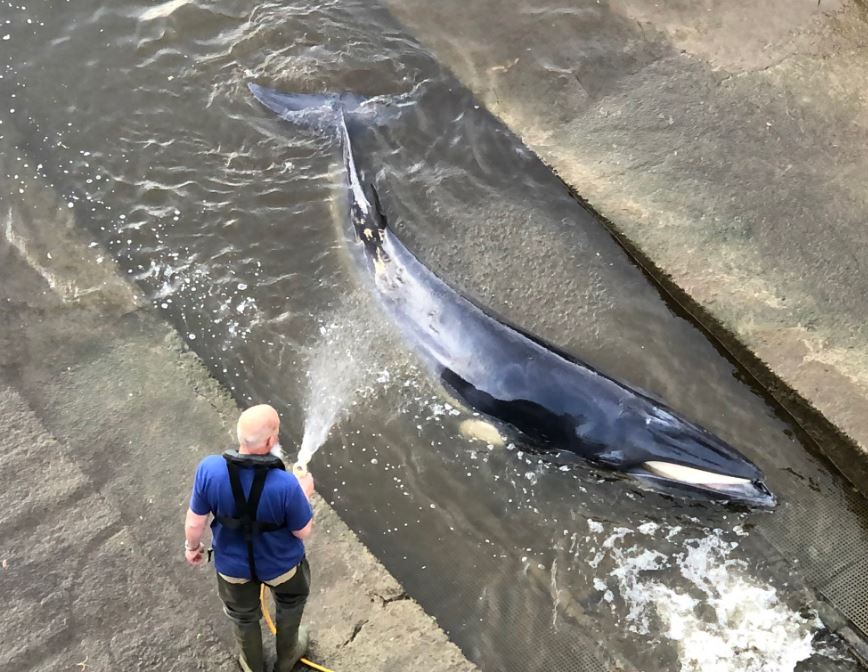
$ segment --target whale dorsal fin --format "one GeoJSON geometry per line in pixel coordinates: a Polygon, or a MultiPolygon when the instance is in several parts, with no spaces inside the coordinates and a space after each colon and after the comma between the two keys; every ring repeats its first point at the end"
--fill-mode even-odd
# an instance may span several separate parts
{"type": "Polygon", "coordinates": [[[375,220],[378,226],[381,231],[388,228],[388,223],[377,189],[373,183],[368,183],[373,197],[373,201],[375,216],[375,220]]]}

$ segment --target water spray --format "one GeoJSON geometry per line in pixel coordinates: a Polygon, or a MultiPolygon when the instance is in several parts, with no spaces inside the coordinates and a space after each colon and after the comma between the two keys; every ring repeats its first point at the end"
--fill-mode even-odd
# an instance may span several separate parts
{"type": "Polygon", "coordinates": [[[292,470],[300,477],[307,473],[307,467],[317,450],[325,444],[333,427],[344,419],[357,398],[373,390],[372,379],[381,384],[388,382],[389,376],[382,359],[384,351],[382,344],[387,340],[382,333],[372,331],[366,303],[345,303],[328,321],[320,324],[318,340],[307,350],[307,391],[305,403],[304,433],[298,454],[292,470]]]}
{"type": "Polygon", "coordinates": [[[302,477],[308,473],[308,465],[316,452],[325,442],[331,428],[339,416],[339,410],[334,405],[325,414],[318,412],[319,408],[308,408],[307,417],[305,423],[305,430],[300,449],[293,467],[293,471],[297,476],[302,477]]]}
{"type": "Polygon", "coordinates": [[[326,441],[333,426],[343,419],[366,375],[367,358],[361,358],[357,351],[358,330],[353,320],[338,319],[320,327],[320,338],[309,352],[307,377],[308,387],[305,408],[304,434],[296,461],[293,466],[293,472],[300,477],[307,474],[307,467],[316,452],[326,441]]]}
{"type": "Polygon", "coordinates": [[[296,462],[292,465],[292,470],[295,475],[300,478],[305,476],[309,473],[307,466],[312,457],[312,452],[305,449],[304,444],[299,452],[296,462]]]}
{"type": "MultiPolygon", "coordinates": [[[[302,446],[296,461],[291,468],[293,473],[299,477],[305,476],[308,472],[307,465],[312,457],[312,452],[306,450],[302,446]]],[[[286,455],[281,445],[278,443],[271,449],[270,453],[286,463],[286,455]]]]}

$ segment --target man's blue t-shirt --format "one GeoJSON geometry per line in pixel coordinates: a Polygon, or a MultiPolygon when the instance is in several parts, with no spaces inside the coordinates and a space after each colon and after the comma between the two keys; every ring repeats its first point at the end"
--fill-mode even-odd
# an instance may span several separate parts
{"type": "MultiPolygon", "coordinates": [[[[280,469],[269,469],[256,514],[258,522],[286,523],[287,528],[255,535],[253,542],[257,573],[262,581],[274,579],[296,566],[304,557],[304,543],[291,532],[303,529],[310,521],[313,515],[309,502],[295,476],[280,469]]],[[[198,515],[212,514],[216,516],[233,517],[237,515],[225,458],[219,455],[205,457],[197,468],[190,504],[191,510],[198,515]]],[[[215,519],[211,524],[216,569],[220,573],[231,577],[251,579],[246,546],[242,531],[226,529],[215,519]]],[[[240,468],[240,478],[245,496],[249,496],[254,473],[253,468],[240,468]]]]}

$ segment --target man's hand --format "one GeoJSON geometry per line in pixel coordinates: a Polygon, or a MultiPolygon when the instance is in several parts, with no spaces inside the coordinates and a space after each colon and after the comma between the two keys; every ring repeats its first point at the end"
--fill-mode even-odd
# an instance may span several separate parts
{"type": "Polygon", "coordinates": [[[205,563],[204,552],[205,548],[202,542],[202,538],[206,524],[208,519],[208,515],[199,515],[188,509],[185,522],[185,557],[187,561],[191,566],[198,567],[205,563]]]}
{"type": "Polygon", "coordinates": [[[189,564],[194,567],[201,567],[205,562],[204,552],[205,550],[204,544],[200,542],[197,548],[193,550],[189,550],[185,544],[185,558],[188,563],[189,564]]]}
{"type": "Polygon", "coordinates": [[[314,480],[312,474],[306,470],[304,474],[299,474],[298,472],[294,472],[305,495],[309,500],[315,489],[314,480]]]}

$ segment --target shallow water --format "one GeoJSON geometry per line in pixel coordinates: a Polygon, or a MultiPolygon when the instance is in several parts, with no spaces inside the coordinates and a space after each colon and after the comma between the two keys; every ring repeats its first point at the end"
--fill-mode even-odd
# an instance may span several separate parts
{"type": "Polygon", "coordinates": [[[864,504],[698,329],[677,314],[600,226],[535,158],[376,4],[355,2],[203,3],[175,0],[161,4],[78,0],[66,3],[4,3],[0,15],[0,94],[7,105],[0,133],[15,133],[29,165],[3,179],[1,198],[13,198],[32,173],[62,193],[79,221],[140,285],[240,400],[271,401],[281,410],[288,440],[300,441],[307,415],[335,428],[311,464],[321,491],[382,561],[480,667],[487,670],[593,670],[615,665],[642,670],[770,670],[855,668],[834,638],[825,634],[813,611],[818,565],[837,562],[836,535],[843,529],[857,547],[868,548],[864,504]],[[388,124],[358,133],[356,151],[361,168],[377,183],[394,228],[421,259],[457,288],[500,314],[569,350],[603,371],[642,387],[737,446],[763,468],[781,503],[776,513],[750,513],[665,498],[614,476],[533,454],[517,441],[500,448],[460,435],[459,425],[470,417],[430,382],[380,311],[345,249],[339,153],[335,138],[292,128],[258,106],[245,90],[248,80],[300,92],[347,90],[410,100],[388,124]]]}

